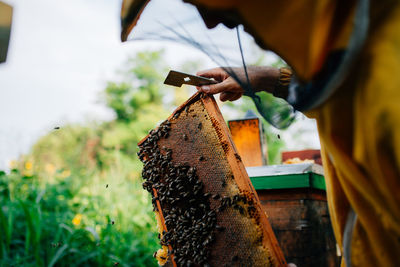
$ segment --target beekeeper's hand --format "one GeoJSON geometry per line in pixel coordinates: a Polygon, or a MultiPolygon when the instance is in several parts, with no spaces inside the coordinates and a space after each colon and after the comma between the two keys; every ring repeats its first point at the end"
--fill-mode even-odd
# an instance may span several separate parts
{"type": "MultiPolygon", "coordinates": [[[[240,98],[244,94],[244,89],[222,68],[216,68],[197,72],[196,75],[214,79],[219,83],[210,85],[206,85],[196,88],[208,94],[215,94],[220,93],[220,100],[225,101],[229,100],[234,101],[240,98]]],[[[279,78],[279,69],[265,66],[248,66],[247,70],[250,82],[253,88],[256,92],[261,91],[273,92],[279,78]]],[[[239,80],[246,82],[247,81],[245,73],[243,68],[231,68],[239,80]]]]}

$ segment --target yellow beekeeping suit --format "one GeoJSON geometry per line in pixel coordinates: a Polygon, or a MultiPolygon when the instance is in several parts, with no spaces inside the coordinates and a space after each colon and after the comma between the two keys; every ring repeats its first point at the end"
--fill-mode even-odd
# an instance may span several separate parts
{"type": "Polygon", "coordinates": [[[339,245],[343,245],[343,234],[350,206],[357,215],[351,241],[351,266],[400,266],[400,99],[400,4],[396,1],[392,6],[387,2],[372,2],[370,29],[368,37],[359,59],[345,82],[329,100],[310,114],[317,119],[321,143],[323,150],[323,160],[325,168],[329,208],[336,238],[339,245]]]}
{"type": "MultiPolygon", "coordinates": [[[[351,266],[400,266],[400,2],[389,0],[375,1],[370,2],[368,35],[354,65],[348,72],[344,81],[331,97],[320,105],[306,113],[317,120],[318,128],[321,142],[330,214],[337,242],[343,251],[345,241],[349,239],[351,266]],[[348,229],[350,214],[356,214],[348,229]],[[345,229],[353,230],[348,233],[345,229]]],[[[298,0],[294,1],[286,0],[277,1],[255,0],[185,0],[199,7],[231,12],[239,18],[248,32],[252,34],[261,46],[272,50],[281,56],[293,69],[298,79],[303,83],[318,80],[318,73],[326,64],[330,51],[346,51],[352,33],[355,8],[360,1],[298,0]]],[[[127,36],[138,18],[125,10],[141,11],[149,0],[124,0],[135,4],[130,5],[126,4],[123,12],[123,36],[127,36]]]]}

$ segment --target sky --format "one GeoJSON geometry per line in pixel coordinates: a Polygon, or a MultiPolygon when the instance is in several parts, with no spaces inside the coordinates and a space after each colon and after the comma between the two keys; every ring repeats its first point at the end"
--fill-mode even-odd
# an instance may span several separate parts
{"type": "MultiPolygon", "coordinates": [[[[37,138],[53,130],[54,127],[73,122],[83,122],[89,120],[110,120],[113,115],[99,100],[106,83],[116,77],[116,73],[128,57],[139,51],[164,48],[166,52],[166,61],[171,63],[171,70],[187,59],[201,59],[205,67],[215,66],[205,55],[194,49],[172,44],[149,42],[132,42],[120,43],[120,1],[106,0],[2,0],[14,7],[11,41],[7,61],[0,65],[0,169],[7,168],[9,161],[28,151],[37,138]]],[[[318,138],[314,132],[306,142],[309,147],[319,147],[318,138]]],[[[307,129],[315,132],[315,123],[311,121],[304,124],[307,129]]]]}
{"type": "Polygon", "coordinates": [[[183,47],[142,42],[132,42],[120,43],[120,1],[100,0],[10,0],[6,2],[14,7],[11,39],[7,62],[0,65],[0,169],[6,167],[9,160],[17,158],[19,154],[26,153],[37,138],[52,130],[56,126],[61,126],[70,122],[80,122],[90,119],[109,119],[113,116],[99,101],[101,91],[105,88],[106,82],[114,78],[118,69],[129,56],[145,49],[154,49],[167,48],[167,61],[173,65],[187,58],[204,57],[199,52],[183,47]]]}

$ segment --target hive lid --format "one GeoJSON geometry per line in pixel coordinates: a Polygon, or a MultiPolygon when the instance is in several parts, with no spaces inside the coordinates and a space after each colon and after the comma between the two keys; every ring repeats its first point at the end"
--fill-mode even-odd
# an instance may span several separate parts
{"type": "Polygon", "coordinates": [[[312,163],[300,163],[298,164],[288,164],[276,165],[272,165],[257,167],[247,167],[246,170],[249,176],[252,177],[269,176],[280,175],[297,174],[301,174],[311,172],[321,175],[324,175],[323,169],[320,165],[312,163]]]}
{"type": "Polygon", "coordinates": [[[253,185],[256,190],[271,189],[279,189],[302,188],[313,188],[322,190],[326,190],[325,180],[323,174],[323,169],[321,165],[310,163],[303,163],[299,164],[275,165],[256,167],[247,167],[246,169],[253,185]]]}

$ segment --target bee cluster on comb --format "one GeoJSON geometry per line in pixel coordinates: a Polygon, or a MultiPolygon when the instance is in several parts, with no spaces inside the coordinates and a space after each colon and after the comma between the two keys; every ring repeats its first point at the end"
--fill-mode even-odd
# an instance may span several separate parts
{"type": "Polygon", "coordinates": [[[221,126],[215,117],[220,114],[213,98],[197,94],[190,99],[156,129],[151,131],[148,136],[139,143],[140,150],[137,154],[144,164],[142,173],[144,189],[152,195],[152,202],[159,226],[161,249],[154,254],[160,265],[179,266],[279,266],[284,260],[282,255],[275,256],[276,251],[266,244],[269,239],[264,230],[262,219],[262,211],[254,192],[246,188],[246,180],[244,185],[238,185],[237,179],[242,179],[244,167],[238,171],[237,166],[241,161],[231,144],[221,139],[226,137],[221,131],[221,126]],[[231,154],[228,158],[227,153],[231,154]]]}
{"type": "Polygon", "coordinates": [[[160,236],[160,244],[164,246],[171,246],[172,248],[168,253],[174,255],[175,262],[180,266],[190,266],[194,264],[203,266],[207,266],[207,261],[209,254],[208,245],[215,239],[214,232],[216,229],[216,212],[210,209],[210,204],[208,200],[208,195],[203,193],[203,184],[198,178],[195,167],[191,167],[187,165],[172,164],[172,150],[165,148],[160,149],[156,143],[159,139],[168,137],[170,123],[166,121],[155,131],[151,132],[148,139],[143,143],[143,147],[139,153],[140,160],[146,158],[142,176],[144,180],[142,187],[153,195],[152,200],[154,209],[157,209],[156,201],[159,201],[161,206],[165,224],[168,230],[163,232],[160,236]],[[157,191],[157,196],[154,195],[153,189],[157,191]]]}

